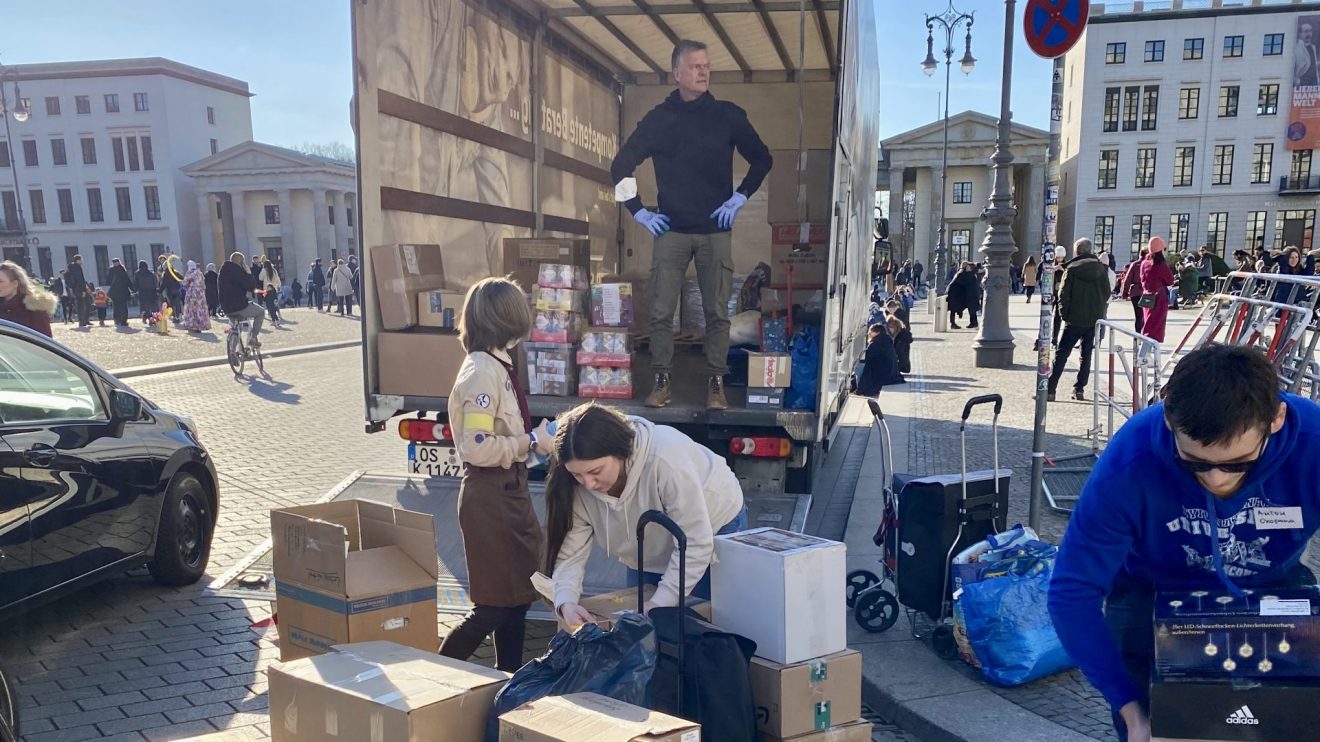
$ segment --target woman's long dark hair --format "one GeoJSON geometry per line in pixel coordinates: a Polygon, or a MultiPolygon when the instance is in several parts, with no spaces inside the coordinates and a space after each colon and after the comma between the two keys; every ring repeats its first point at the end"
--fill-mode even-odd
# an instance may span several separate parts
{"type": "Polygon", "coordinates": [[[631,456],[635,434],[632,425],[624,415],[614,408],[594,403],[584,403],[562,414],[556,420],[557,430],[552,446],[552,454],[546,486],[546,542],[545,575],[552,575],[563,542],[572,525],[576,479],[564,466],[567,462],[580,459],[589,460],[610,456],[626,460],[631,456]]]}
{"type": "Polygon", "coordinates": [[[1160,251],[1152,254],[1151,259],[1152,263],[1156,265],[1165,264],[1167,261],[1164,251],[1160,251]]]}

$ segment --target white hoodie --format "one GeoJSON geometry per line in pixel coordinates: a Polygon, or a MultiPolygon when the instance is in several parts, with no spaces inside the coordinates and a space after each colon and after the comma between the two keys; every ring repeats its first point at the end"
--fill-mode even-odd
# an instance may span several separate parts
{"type": "MultiPolygon", "coordinates": [[[[642,514],[650,510],[661,510],[674,520],[687,536],[687,559],[684,588],[690,593],[712,562],[714,532],[734,519],[744,506],[740,484],[724,459],[671,427],[655,425],[644,418],[628,417],[635,430],[633,452],[626,464],[626,484],[618,499],[575,485],[572,525],[558,553],[553,579],[555,608],[580,599],[587,560],[594,540],[631,569],[637,567],[636,526],[642,514]]],[[[658,606],[676,606],[679,600],[678,581],[679,560],[673,538],[659,525],[651,525],[646,534],[643,570],[664,575],[651,601],[658,606]]]]}

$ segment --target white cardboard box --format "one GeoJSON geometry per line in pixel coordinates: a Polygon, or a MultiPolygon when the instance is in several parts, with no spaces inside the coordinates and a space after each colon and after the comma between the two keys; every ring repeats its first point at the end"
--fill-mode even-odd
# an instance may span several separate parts
{"type": "Polygon", "coordinates": [[[760,528],[716,538],[712,580],[713,623],[727,630],[748,637],[757,643],[756,655],[780,664],[792,664],[846,650],[846,546],[842,543],[773,528],[760,528]]]}

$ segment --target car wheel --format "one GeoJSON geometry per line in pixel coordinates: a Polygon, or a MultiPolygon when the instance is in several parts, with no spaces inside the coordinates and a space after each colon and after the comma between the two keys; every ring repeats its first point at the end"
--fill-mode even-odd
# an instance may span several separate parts
{"type": "Polygon", "coordinates": [[[173,478],[166,493],[154,555],[148,566],[152,577],[161,585],[180,586],[194,583],[204,574],[209,558],[213,525],[207,490],[196,477],[187,473],[179,473],[173,478]]]}

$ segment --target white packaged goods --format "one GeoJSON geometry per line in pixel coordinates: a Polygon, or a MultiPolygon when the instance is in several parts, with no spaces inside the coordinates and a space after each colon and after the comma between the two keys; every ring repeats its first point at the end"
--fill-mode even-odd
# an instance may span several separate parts
{"type": "Polygon", "coordinates": [[[846,610],[845,595],[846,547],[842,543],[772,528],[761,528],[716,538],[712,578],[713,623],[729,631],[745,636],[757,643],[757,656],[782,664],[792,664],[846,650],[846,610]]]}
{"type": "Polygon", "coordinates": [[[577,357],[580,366],[610,366],[622,368],[632,367],[632,342],[627,330],[621,329],[593,327],[583,334],[577,357]]]}
{"type": "Polygon", "coordinates": [[[537,283],[539,287],[584,290],[588,289],[588,279],[586,269],[579,265],[553,264],[541,264],[539,270],[537,283]]]}

